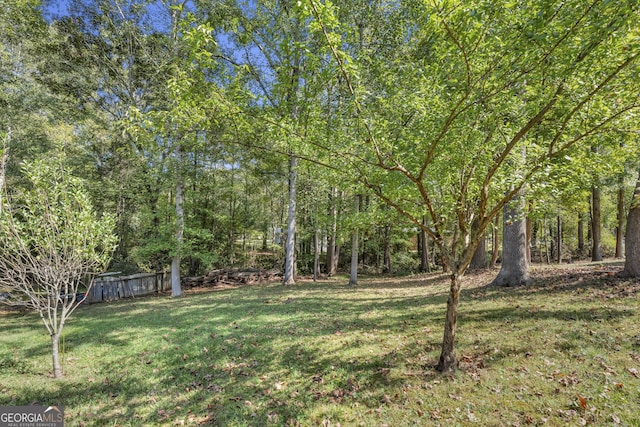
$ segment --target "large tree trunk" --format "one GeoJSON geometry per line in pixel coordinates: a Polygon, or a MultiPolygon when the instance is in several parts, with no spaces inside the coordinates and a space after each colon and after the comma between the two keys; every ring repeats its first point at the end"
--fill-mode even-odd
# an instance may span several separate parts
{"type": "Polygon", "coordinates": [[[59,332],[51,334],[52,348],[52,352],[53,372],[54,378],[62,378],[63,373],[60,362],[59,355],[59,345],[60,333],[59,332]]]}
{"type": "Polygon", "coordinates": [[[592,222],[591,227],[592,233],[592,261],[602,261],[601,227],[601,200],[600,202],[601,194],[600,189],[593,185],[592,192],[592,222]]]}
{"type": "Polygon", "coordinates": [[[291,154],[290,161],[289,197],[288,224],[288,228],[286,245],[285,266],[285,271],[283,281],[284,285],[290,285],[295,283],[295,244],[296,222],[296,194],[297,172],[297,157],[291,154]]]}
{"type": "Polygon", "coordinates": [[[524,210],[525,205],[523,195],[518,195],[508,204],[504,207],[503,230],[503,244],[501,268],[497,276],[491,284],[497,286],[515,286],[529,284],[531,280],[529,274],[529,263],[527,258],[526,237],[526,220],[524,210]]]}
{"type": "Polygon", "coordinates": [[[640,178],[639,176],[635,189],[627,220],[625,239],[625,266],[622,275],[628,277],[640,277],[640,178]]]}
{"type": "MultiPolygon", "coordinates": [[[[359,237],[358,228],[354,228],[352,235],[352,242],[351,257],[350,274],[349,285],[353,286],[357,285],[357,277],[358,259],[359,247],[358,249],[359,237]]],[[[356,194],[354,204],[356,215],[359,211],[359,195],[356,194]]]]}
{"type": "Polygon", "coordinates": [[[455,271],[451,276],[450,290],[447,305],[443,339],[440,358],[436,369],[441,372],[445,373],[449,373],[455,370],[458,365],[458,360],[455,353],[455,340],[460,293],[461,288],[460,285],[461,276],[455,271]]]}
{"type": "Polygon", "coordinates": [[[178,297],[182,295],[180,274],[181,254],[184,232],[184,214],[183,205],[184,201],[182,175],[181,176],[182,160],[182,152],[181,145],[177,144],[175,150],[177,174],[176,177],[176,202],[175,206],[176,212],[176,238],[177,250],[173,257],[171,267],[172,297],[178,297]]]}
{"type": "Polygon", "coordinates": [[[622,178],[619,184],[617,198],[617,218],[616,237],[616,241],[615,258],[621,258],[623,255],[623,240],[624,236],[625,216],[625,206],[624,199],[625,195],[624,186],[624,182],[622,178]]]}
{"type": "MultiPolygon", "coordinates": [[[[469,267],[471,269],[482,269],[486,268],[487,264],[486,253],[486,240],[485,235],[483,235],[475,251],[469,267]]],[[[477,220],[474,220],[472,226],[473,230],[477,228],[477,220]]]]}

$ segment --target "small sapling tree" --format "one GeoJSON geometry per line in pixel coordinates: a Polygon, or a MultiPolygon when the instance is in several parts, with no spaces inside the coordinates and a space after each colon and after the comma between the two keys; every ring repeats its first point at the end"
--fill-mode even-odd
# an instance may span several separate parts
{"type": "Polygon", "coordinates": [[[2,191],[0,209],[0,288],[10,295],[3,302],[35,310],[39,315],[51,338],[54,378],[60,378],[63,374],[59,357],[59,341],[64,325],[81,301],[76,295],[83,290],[89,290],[96,273],[103,271],[110,259],[116,244],[116,237],[113,233],[115,221],[112,216],[103,214],[100,218],[93,209],[89,195],[83,188],[81,180],[71,175],[63,165],[63,158],[57,157],[52,160],[42,160],[24,164],[22,170],[29,187],[20,191],[2,191]]]}

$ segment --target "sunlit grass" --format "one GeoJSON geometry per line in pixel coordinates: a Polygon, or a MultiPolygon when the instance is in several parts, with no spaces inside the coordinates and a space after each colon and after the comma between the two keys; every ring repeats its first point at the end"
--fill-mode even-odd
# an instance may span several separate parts
{"type": "Polygon", "coordinates": [[[67,425],[217,425],[221,426],[312,425],[372,426],[435,425],[640,425],[640,321],[637,283],[605,277],[590,265],[574,272],[539,270],[537,284],[529,288],[497,289],[485,287],[495,272],[468,276],[459,319],[458,352],[462,369],[453,377],[443,377],[432,369],[439,354],[448,280],[443,274],[395,279],[363,279],[357,288],[348,287],[345,278],[286,287],[274,284],[214,292],[191,293],[182,298],[156,297],[81,307],[64,331],[64,378],[61,382],[50,378],[49,340],[35,315],[0,315],[0,405],[64,404],[67,425]]]}

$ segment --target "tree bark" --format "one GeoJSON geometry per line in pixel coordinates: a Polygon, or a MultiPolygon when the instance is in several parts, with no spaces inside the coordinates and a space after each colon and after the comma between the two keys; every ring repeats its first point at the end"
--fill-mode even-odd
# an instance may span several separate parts
{"type": "Polygon", "coordinates": [[[517,195],[510,203],[505,206],[503,216],[503,246],[501,268],[497,276],[491,284],[495,286],[504,286],[506,287],[530,284],[531,280],[529,274],[529,263],[527,258],[526,237],[526,220],[524,210],[525,205],[523,195],[517,195]]]}
{"type": "Polygon", "coordinates": [[[316,228],[314,235],[314,257],[313,280],[314,282],[318,280],[320,273],[319,257],[320,255],[320,231],[316,228]]]}
{"type": "Polygon", "coordinates": [[[337,271],[337,255],[338,249],[336,244],[337,232],[337,201],[338,193],[337,188],[331,188],[330,199],[330,215],[332,220],[331,227],[328,238],[327,249],[326,269],[328,277],[334,276],[337,271]]]}
{"type": "MultiPolygon", "coordinates": [[[[486,256],[486,240],[485,235],[483,235],[475,251],[469,267],[469,269],[475,270],[482,269],[486,268],[487,263],[486,256]]],[[[473,220],[472,229],[477,229],[477,220],[473,220]]]]}
{"type": "Polygon", "coordinates": [[[494,268],[497,262],[499,254],[499,236],[498,229],[499,225],[500,215],[496,215],[492,232],[492,255],[490,263],[490,268],[494,268]]]}
{"type": "Polygon", "coordinates": [[[533,233],[533,222],[531,218],[527,217],[526,220],[526,241],[525,243],[527,260],[530,265],[531,262],[531,245],[533,233]]]}
{"type": "MultiPolygon", "coordinates": [[[[431,272],[429,256],[429,243],[428,236],[425,230],[421,229],[420,237],[421,249],[421,259],[420,272],[426,272],[430,273],[431,272]]],[[[426,222],[427,220],[426,215],[423,219],[423,223],[426,227],[426,222]]]]}
{"type": "Polygon", "coordinates": [[[622,258],[623,254],[623,241],[624,237],[625,215],[625,206],[624,199],[625,195],[624,186],[624,182],[622,178],[619,184],[617,195],[617,218],[616,237],[616,241],[615,258],[622,258]]]}
{"type": "Polygon", "coordinates": [[[391,231],[392,227],[390,223],[385,226],[384,243],[383,268],[383,272],[388,274],[391,273],[391,256],[390,252],[391,240],[391,231]]]}
{"type": "Polygon", "coordinates": [[[578,234],[578,253],[580,257],[582,257],[584,253],[585,246],[584,235],[584,216],[582,212],[581,211],[578,215],[578,226],[577,230],[578,234]]]}
{"type": "Polygon", "coordinates": [[[599,188],[593,185],[592,190],[592,222],[591,226],[592,232],[592,261],[602,261],[603,257],[602,255],[601,232],[601,192],[599,188]]]}
{"type": "Polygon", "coordinates": [[[51,334],[52,348],[53,376],[57,379],[62,378],[63,374],[60,361],[59,354],[59,345],[60,333],[59,332],[51,334]]]}
{"type": "Polygon", "coordinates": [[[297,157],[291,154],[290,161],[289,197],[288,224],[288,228],[286,245],[285,266],[285,271],[283,281],[283,285],[290,285],[295,284],[295,244],[296,222],[296,195],[297,173],[297,157]]]}
{"type": "Polygon", "coordinates": [[[557,242],[556,240],[557,246],[557,260],[558,264],[562,264],[562,220],[560,214],[557,217],[557,242]]]}
{"type": "Polygon", "coordinates": [[[443,373],[452,373],[458,366],[458,360],[455,353],[455,341],[460,293],[460,276],[456,271],[450,277],[451,283],[447,306],[441,354],[436,369],[443,373]]]}
{"type": "MultiPolygon", "coordinates": [[[[358,245],[359,241],[359,237],[358,228],[356,227],[353,231],[352,236],[351,255],[350,274],[349,285],[353,286],[357,285],[357,277],[358,257],[359,249],[358,245]]],[[[359,211],[359,200],[360,196],[356,194],[354,202],[354,208],[356,215],[359,211]]]]}
{"type": "Polygon", "coordinates": [[[182,149],[181,144],[178,143],[175,148],[176,166],[176,199],[175,203],[176,215],[176,240],[177,250],[173,257],[171,267],[172,297],[178,297],[182,295],[180,272],[181,256],[184,232],[184,214],[183,205],[184,201],[182,175],[181,171],[182,165],[182,149]]]}
{"type": "Polygon", "coordinates": [[[622,275],[626,277],[640,277],[640,175],[635,188],[635,189],[627,220],[625,239],[625,266],[622,275]]]}

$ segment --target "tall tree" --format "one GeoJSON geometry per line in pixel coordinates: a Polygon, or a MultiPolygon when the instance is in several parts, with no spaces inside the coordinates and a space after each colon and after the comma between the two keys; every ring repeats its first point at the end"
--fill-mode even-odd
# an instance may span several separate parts
{"type": "Polygon", "coordinates": [[[625,222],[625,192],[624,179],[625,178],[621,177],[618,184],[616,205],[617,209],[616,218],[617,222],[616,227],[616,235],[615,258],[622,258],[623,254],[623,242],[625,222]]]}
{"type": "Polygon", "coordinates": [[[126,123],[132,116],[130,111],[151,111],[167,107],[167,80],[174,50],[166,48],[172,46],[170,13],[161,7],[153,7],[145,0],[114,2],[106,0],[70,0],[66,14],[52,17],[51,27],[61,40],[41,48],[43,59],[40,65],[41,81],[59,96],[76,100],[70,111],[82,111],[88,119],[84,125],[75,124],[86,140],[87,149],[95,163],[95,179],[90,182],[93,192],[100,196],[99,203],[106,208],[115,207],[119,242],[114,258],[117,268],[127,271],[138,263],[147,264],[140,253],[154,252],[151,263],[155,269],[163,269],[170,261],[168,253],[173,236],[169,237],[160,211],[167,181],[165,173],[170,156],[151,138],[142,138],[127,131],[126,123]],[[134,226],[135,218],[148,218],[141,227],[134,226]]]}
{"type": "Polygon", "coordinates": [[[640,277],[640,174],[635,188],[627,219],[627,225],[625,237],[625,266],[622,275],[628,277],[640,277]]]}
{"type": "Polygon", "coordinates": [[[337,187],[332,186],[329,197],[329,210],[330,224],[328,232],[326,267],[327,275],[329,276],[333,276],[337,273],[337,269],[340,247],[337,242],[338,212],[338,197],[339,195],[337,187]]]}
{"type": "Polygon", "coordinates": [[[442,371],[454,370],[458,363],[454,348],[462,277],[484,232],[501,210],[520,192],[526,183],[596,132],[606,132],[623,114],[638,107],[637,79],[632,76],[638,60],[637,51],[629,49],[629,42],[637,47],[638,13],[635,5],[594,1],[585,6],[577,1],[568,3],[488,2],[469,4],[435,3],[430,5],[407,3],[386,5],[376,17],[386,43],[362,43],[343,27],[332,4],[310,0],[302,4],[313,18],[313,30],[325,37],[327,49],[350,97],[350,112],[358,118],[358,142],[347,147],[332,147],[356,178],[426,233],[436,244],[452,272],[441,354],[437,368],[442,371]],[[527,162],[521,166],[517,160],[526,146],[527,162]],[[611,102],[611,95],[623,90],[619,103],[611,102]],[[423,225],[422,215],[429,214],[431,227],[423,225]],[[594,108],[604,102],[608,108],[594,108]],[[478,228],[470,227],[477,218],[478,228]]]}
{"type": "Polygon", "coordinates": [[[360,200],[362,195],[356,194],[354,197],[354,215],[356,219],[353,226],[351,242],[351,251],[350,272],[349,285],[353,286],[357,285],[358,266],[359,256],[359,238],[358,219],[357,219],[361,204],[360,200]]]}
{"type": "Polygon", "coordinates": [[[601,189],[595,185],[592,187],[591,208],[592,209],[591,216],[591,230],[592,242],[591,261],[602,261],[603,257],[602,252],[602,236],[601,209],[601,189]]]}
{"type": "Polygon", "coordinates": [[[525,201],[523,195],[518,195],[508,204],[504,206],[503,225],[503,246],[500,271],[492,283],[492,285],[505,287],[512,286],[525,285],[531,282],[529,271],[529,261],[526,254],[526,234],[525,201]]]}
{"type": "Polygon", "coordinates": [[[261,108],[259,114],[254,109],[253,116],[268,123],[272,139],[265,148],[286,154],[289,165],[289,190],[284,284],[295,282],[296,213],[298,161],[305,156],[300,151],[299,140],[307,131],[308,114],[317,90],[313,85],[316,63],[310,61],[308,52],[313,48],[313,43],[309,40],[306,25],[294,1],[275,2],[259,1],[252,3],[230,1],[220,5],[202,4],[202,11],[210,22],[220,22],[219,33],[225,37],[225,42],[220,44],[221,53],[218,58],[246,75],[246,88],[254,97],[261,108]]]}
{"type": "MultiPolygon", "coordinates": [[[[486,241],[486,237],[483,237],[480,241],[472,259],[469,268],[472,269],[482,269],[486,268],[487,264],[486,241]]],[[[473,227],[477,226],[477,222],[474,221],[473,227]]]]}

